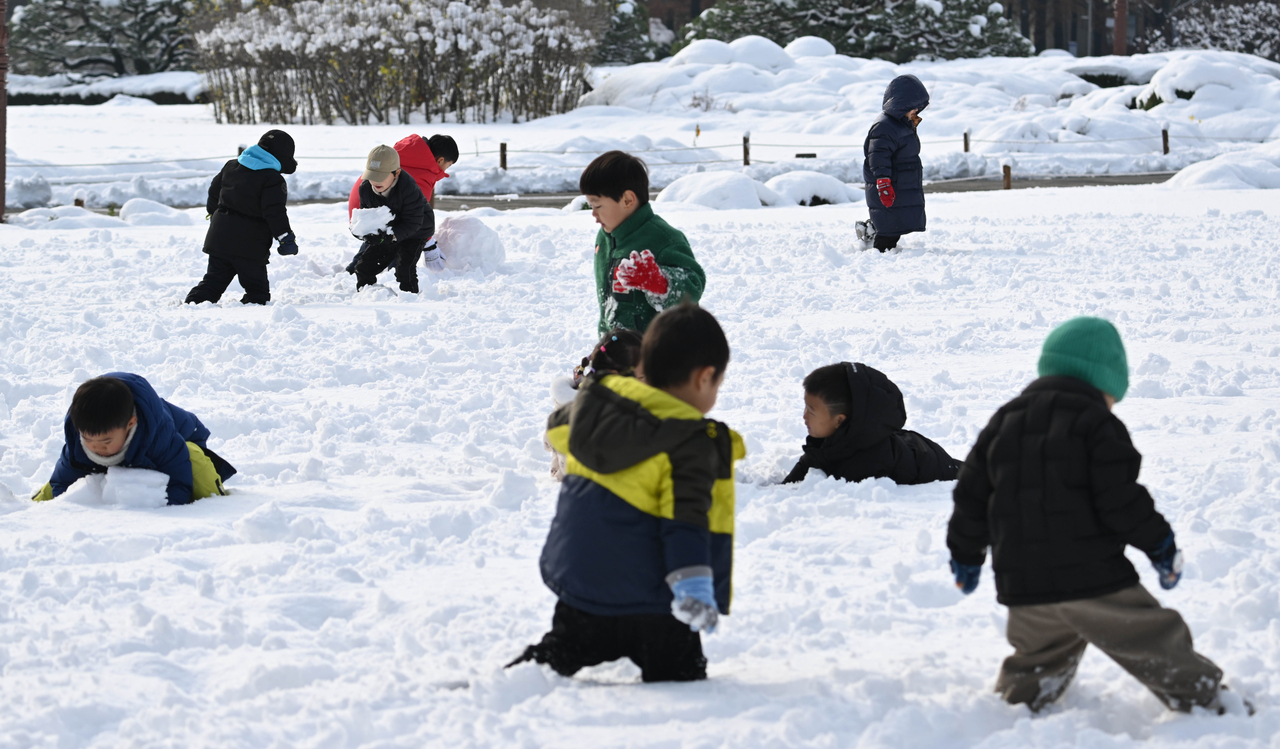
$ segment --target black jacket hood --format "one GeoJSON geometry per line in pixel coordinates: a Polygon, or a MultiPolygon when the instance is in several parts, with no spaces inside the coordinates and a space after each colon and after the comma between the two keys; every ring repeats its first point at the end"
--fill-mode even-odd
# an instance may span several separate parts
{"type": "Polygon", "coordinates": [[[901,120],[912,110],[924,110],[929,105],[930,99],[928,92],[923,83],[915,75],[906,74],[897,77],[890,82],[885,91],[883,105],[883,112],[890,117],[901,120]]]}

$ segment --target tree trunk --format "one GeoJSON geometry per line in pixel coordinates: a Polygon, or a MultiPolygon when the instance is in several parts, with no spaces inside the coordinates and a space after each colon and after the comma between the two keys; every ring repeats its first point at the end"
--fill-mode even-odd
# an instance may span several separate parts
{"type": "Polygon", "coordinates": [[[1119,56],[1126,56],[1128,52],[1127,38],[1128,22],[1128,0],[1115,0],[1115,23],[1113,45],[1113,54],[1119,56]]]}

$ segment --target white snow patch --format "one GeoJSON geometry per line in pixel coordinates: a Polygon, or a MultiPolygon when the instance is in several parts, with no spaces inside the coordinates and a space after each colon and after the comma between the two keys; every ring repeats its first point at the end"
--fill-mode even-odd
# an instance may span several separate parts
{"type": "Polygon", "coordinates": [[[126,202],[121,208],[119,214],[120,218],[130,225],[139,226],[187,226],[195,224],[192,217],[187,213],[175,209],[155,201],[142,198],[135,198],[126,202]]]}
{"type": "Polygon", "coordinates": [[[834,177],[821,173],[809,171],[791,171],[777,176],[764,183],[768,188],[785,198],[790,204],[813,205],[816,199],[832,204],[845,204],[856,200],[862,195],[834,177]]]}
{"type": "Polygon", "coordinates": [[[705,172],[684,176],[669,185],[656,197],[656,202],[671,202],[695,204],[719,210],[758,208],[762,205],[759,189],[760,183],[741,173],[729,172],[705,172]]]}
{"type": "Polygon", "coordinates": [[[388,206],[379,206],[374,208],[357,208],[352,210],[349,224],[351,233],[357,237],[361,238],[387,231],[394,218],[392,211],[388,206]]]}

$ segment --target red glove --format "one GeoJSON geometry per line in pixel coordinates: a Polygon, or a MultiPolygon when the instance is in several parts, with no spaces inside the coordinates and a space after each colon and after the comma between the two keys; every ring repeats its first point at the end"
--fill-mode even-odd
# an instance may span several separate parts
{"type": "Polygon", "coordinates": [[[894,189],[889,178],[878,178],[876,184],[880,199],[885,208],[891,208],[895,200],[896,196],[894,189]]]}
{"type": "Polygon", "coordinates": [[[659,295],[668,294],[669,283],[650,251],[646,249],[642,253],[632,252],[629,259],[622,260],[615,269],[613,288],[614,293],[623,293],[636,289],[659,295]]]}

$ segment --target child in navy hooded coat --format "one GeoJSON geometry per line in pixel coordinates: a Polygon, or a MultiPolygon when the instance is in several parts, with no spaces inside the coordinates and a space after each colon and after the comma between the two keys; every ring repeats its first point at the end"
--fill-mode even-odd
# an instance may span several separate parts
{"type": "Polygon", "coordinates": [[[233,467],[206,447],[210,432],[195,415],[162,399],[145,378],[132,373],[112,372],[87,381],[78,388],[64,423],[65,443],[50,480],[32,499],[42,501],[61,495],[74,483],[89,474],[104,473],[112,466],[147,469],[167,474],[169,478],[166,492],[169,504],[185,504],[215,494],[225,494],[221,482],[237,472],[233,467]]]}
{"type": "Polygon", "coordinates": [[[280,255],[296,255],[299,250],[286,213],[287,187],[282,175],[295,173],[294,142],[288,134],[278,129],[265,133],[258,144],[247,149],[237,159],[228,161],[211,182],[207,205],[211,223],[204,244],[204,252],[209,255],[207,272],[201,282],[188,293],[185,303],[217,302],[233,279],[238,276],[245,293],[240,302],[246,304],[264,304],[270,300],[267,266],[273,241],[278,241],[280,255]]]}
{"type": "Polygon", "coordinates": [[[859,226],[858,236],[874,242],[875,248],[882,252],[895,248],[901,235],[925,230],[926,222],[922,167],[920,156],[921,145],[917,132],[920,121],[918,114],[929,105],[929,95],[922,82],[913,75],[902,75],[891,81],[885,91],[882,114],[871,127],[864,145],[864,177],[866,199],[870,214],[870,232],[859,226]]]}

